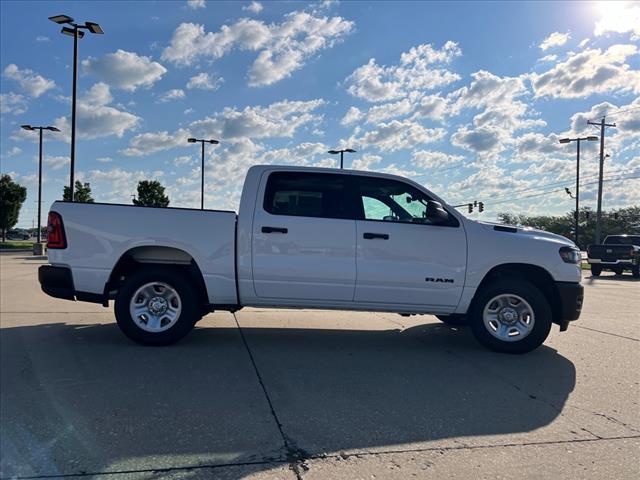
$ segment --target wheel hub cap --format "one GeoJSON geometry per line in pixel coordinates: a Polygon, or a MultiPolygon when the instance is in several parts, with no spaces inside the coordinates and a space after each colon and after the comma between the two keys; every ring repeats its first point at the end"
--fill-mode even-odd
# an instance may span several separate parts
{"type": "Polygon", "coordinates": [[[160,315],[165,313],[168,307],[168,303],[164,298],[155,296],[151,299],[149,303],[149,310],[155,315],[160,315]]]}
{"type": "Polygon", "coordinates": [[[515,324],[518,319],[518,312],[514,309],[510,307],[506,307],[499,310],[498,317],[501,322],[506,324],[511,325],[515,324]]]}

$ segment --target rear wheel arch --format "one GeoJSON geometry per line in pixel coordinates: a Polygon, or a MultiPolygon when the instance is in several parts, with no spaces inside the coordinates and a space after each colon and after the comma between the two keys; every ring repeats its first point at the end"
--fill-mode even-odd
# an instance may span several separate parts
{"type": "Polygon", "coordinates": [[[193,256],[187,251],[173,247],[153,245],[155,246],[141,246],[132,248],[123,253],[114,266],[105,287],[105,297],[114,298],[120,288],[128,277],[146,267],[159,266],[173,268],[185,274],[192,285],[205,312],[209,303],[208,293],[202,272],[193,256]]]}
{"type": "Polygon", "coordinates": [[[531,264],[515,263],[508,263],[495,266],[486,274],[478,286],[476,292],[469,308],[470,311],[473,306],[475,301],[484,288],[493,282],[506,278],[520,278],[536,286],[544,295],[551,306],[554,323],[560,324],[562,313],[561,299],[554,280],[551,274],[545,269],[539,266],[531,264]]]}

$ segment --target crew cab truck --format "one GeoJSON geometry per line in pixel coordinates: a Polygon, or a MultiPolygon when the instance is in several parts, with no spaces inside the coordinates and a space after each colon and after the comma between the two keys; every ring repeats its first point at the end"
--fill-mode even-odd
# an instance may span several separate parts
{"type": "Polygon", "coordinates": [[[116,321],[126,336],[144,345],[167,345],[184,337],[204,314],[216,310],[236,311],[244,306],[394,312],[402,314],[433,314],[448,324],[468,324],[481,345],[500,352],[525,353],[544,343],[554,322],[565,331],[570,321],[578,319],[583,299],[579,250],[566,238],[536,230],[470,221],[423,186],[398,176],[358,171],[282,166],[254,166],[248,170],[238,212],[54,202],[49,213],[48,264],[40,267],[39,278],[43,291],[57,298],[102,303],[105,307],[114,299],[116,321]]]}
{"type": "Polygon", "coordinates": [[[634,278],[640,278],[640,235],[610,235],[606,237],[603,244],[588,245],[587,250],[587,258],[593,276],[599,276],[604,269],[611,270],[618,275],[622,275],[625,270],[631,270],[632,274],[634,278]]]}

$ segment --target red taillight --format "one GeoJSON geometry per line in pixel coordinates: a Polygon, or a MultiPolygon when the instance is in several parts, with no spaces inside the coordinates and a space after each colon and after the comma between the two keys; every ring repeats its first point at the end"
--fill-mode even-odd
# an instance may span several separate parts
{"type": "Polygon", "coordinates": [[[47,249],[63,249],[67,247],[66,237],[65,234],[61,214],[50,210],[48,217],[48,224],[47,249]]]}

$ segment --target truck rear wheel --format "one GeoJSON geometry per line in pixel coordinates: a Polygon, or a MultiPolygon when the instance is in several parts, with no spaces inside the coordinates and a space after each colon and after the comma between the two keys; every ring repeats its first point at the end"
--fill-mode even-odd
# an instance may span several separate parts
{"type": "Polygon", "coordinates": [[[600,275],[602,271],[602,267],[599,265],[592,264],[591,267],[590,266],[592,276],[598,276],[600,275]]]}
{"type": "Polygon", "coordinates": [[[127,337],[143,345],[168,345],[176,342],[189,333],[200,317],[197,298],[186,275],[174,268],[166,267],[150,267],[140,271],[128,278],[119,290],[115,300],[115,314],[118,326],[127,337]]]}
{"type": "Polygon", "coordinates": [[[479,292],[478,296],[474,299],[469,320],[470,327],[477,340],[486,347],[492,350],[505,353],[520,354],[528,352],[540,346],[548,337],[552,323],[552,313],[550,305],[543,293],[531,283],[514,278],[498,280],[488,285],[479,292]]]}

